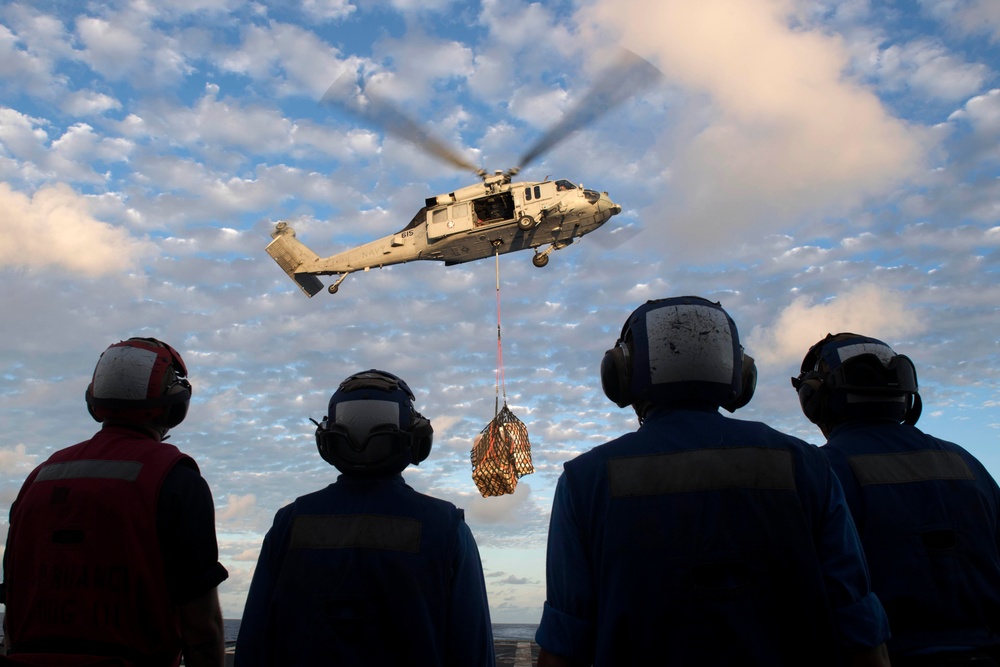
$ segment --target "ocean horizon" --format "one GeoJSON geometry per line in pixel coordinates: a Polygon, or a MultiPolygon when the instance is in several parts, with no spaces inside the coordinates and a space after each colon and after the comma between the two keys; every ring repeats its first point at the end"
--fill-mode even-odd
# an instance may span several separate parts
{"type": "MultiPolygon", "coordinates": [[[[492,623],[494,640],[525,641],[533,641],[539,623],[492,623]]],[[[240,619],[224,619],[225,640],[227,644],[235,643],[240,625],[240,619]]]]}

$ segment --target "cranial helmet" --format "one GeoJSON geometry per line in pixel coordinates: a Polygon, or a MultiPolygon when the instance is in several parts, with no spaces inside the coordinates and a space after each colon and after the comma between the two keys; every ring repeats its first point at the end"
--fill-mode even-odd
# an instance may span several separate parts
{"type": "Polygon", "coordinates": [[[735,324],[720,304],[698,297],[688,296],[649,301],[635,310],[626,321],[614,347],[605,353],[601,366],[601,381],[604,392],[618,407],[635,406],[641,417],[648,405],[667,405],[675,403],[701,403],[724,408],[732,412],[748,403],[755,389],[757,373],[753,359],[742,350],[735,324]]]}
{"type": "Polygon", "coordinates": [[[796,389],[804,415],[828,434],[832,426],[845,421],[871,419],[890,419],[912,425],[919,419],[921,408],[916,372],[912,361],[904,355],[898,355],[885,343],[877,339],[846,332],[834,335],[830,334],[810,348],[802,363],[799,376],[790,379],[796,389]]]}
{"type": "Polygon", "coordinates": [[[409,464],[418,464],[428,457],[431,448],[433,430],[429,421],[413,408],[414,395],[403,380],[387,372],[372,369],[351,376],[344,380],[330,399],[327,417],[319,424],[315,434],[318,450],[323,459],[343,473],[361,476],[392,475],[402,471],[409,464]]]}
{"type": "Polygon", "coordinates": [[[154,338],[131,338],[109,346],[100,357],[85,395],[89,413],[98,422],[112,421],[149,424],[164,429],[172,428],[182,422],[186,416],[192,392],[183,360],[172,347],[154,338]]]}

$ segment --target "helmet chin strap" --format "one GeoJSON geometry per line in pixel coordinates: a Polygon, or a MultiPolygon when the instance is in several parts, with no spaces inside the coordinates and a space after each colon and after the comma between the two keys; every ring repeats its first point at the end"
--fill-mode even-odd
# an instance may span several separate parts
{"type": "Polygon", "coordinates": [[[631,404],[637,416],[640,426],[643,424],[645,417],[651,406],[649,402],[639,398],[638,398],[631,404]]]}

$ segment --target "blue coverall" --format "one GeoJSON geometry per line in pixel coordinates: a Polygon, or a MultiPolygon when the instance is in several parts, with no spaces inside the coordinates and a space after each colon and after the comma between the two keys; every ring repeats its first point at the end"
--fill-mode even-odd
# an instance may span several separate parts
{"type": "Polygon", "coordinates": [[[300,498],[278,511],[264,541],[247,599],[236,646],[236,666],[364,665],[374,667],[493,667],[495,660],[491,625],[483,573],[477,546],[462,512],[451,503],[415,492],[398,474],[391,477],[363,478],[341,475],[335,484],[300,498]]]}
{"type": "Polygon", "coordinates": [[[1000,524],[1000,489],[981,463],[959,445],[927,435],[915,427],[893,421],[844,423],[832,429],[827,445],[821,448],[840,478],[867,557],[873,589],[884,605],[893,631],[888,646],[891,658],[935,651],[992,647],[1000,649],[1000,524]]]}
{"type": "Polygon", "coordinates": [[[595,448],[566,463],[554,496],[547,555],[547,599],[535,641],[550,653],[597,667],[638,664],[799,666],[831,664],[855,648],[880,646],[888,636],[887,621],[878,599],[871,593],[860,544],[839,484],[818,448],[759,423],[731,419],[707,409],[658,409],[649,414],[637,431],[595,448]]]}

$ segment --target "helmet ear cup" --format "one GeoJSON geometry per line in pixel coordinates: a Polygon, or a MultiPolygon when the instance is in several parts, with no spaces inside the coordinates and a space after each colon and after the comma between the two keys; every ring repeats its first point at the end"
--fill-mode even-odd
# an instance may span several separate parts
{"type": "Polygon", "coordinates": [[[187,415],[189,404],[188,400],[169,406],[163,416],[163,425],[168,428],[171,429],[183,422],[187,415]]]}
{"type": "Polygon", "coordinates": [[[333,453],[333,440],[328,430],[328,417],[324,416],[322,422],[318,424],[315,433],[315,438],[318,451],[322,459],[331,465],[336,465],[333,453]]]}
{"type": "Polygon", "coordinates": [[[922,411],[922,401],[918,393],[910,394],[910,401],[905,413],[905,415],[902,423],[911,426],[915,425],[919,419],[922,411]]]}
{"type": "Polygon", "coordinates": [[[754,394],[756,386],[758,374],[754,359],[743,351],[742,355],[740,393],[730,402],[721,406],[723,408],[732,413],[748,404],[754,394]]]}
{"type": "Polygon", "coordinates": [[[411,461],[414,465],[418,464],[427,458],[431,450],[433,438],[433,429],[429,420],[418,413],[414,411],[413,416],[413,421],[411,429],[412,436],[411,445],[411,461]]]}
{"type": "Polygon", "coordinates": [[[800,378],[797,389],[800,405],[803,413],[810,422],[819,425],[826,421],[825,417],[828,391],[819,372],[809,372],[800,378]]]}
{"type": "Polygon", "coordinates": [[[86,403],[88,412],[93,419],[99,423],[103,423],[103,418],[96,413],[93,403],[93,383],[90,383],[87,388],[85,394],[86,403]]]}
{"type": "Polygon", "coordinates": [[[600,371],[602,389],[606,396],[619,407],[623,408],[632,404],[635,400],[631,390],[631,379],[632,375],[631,360],[627,344],[619,339],[614,348],[606,351],[602,360],[600,371]]]}

